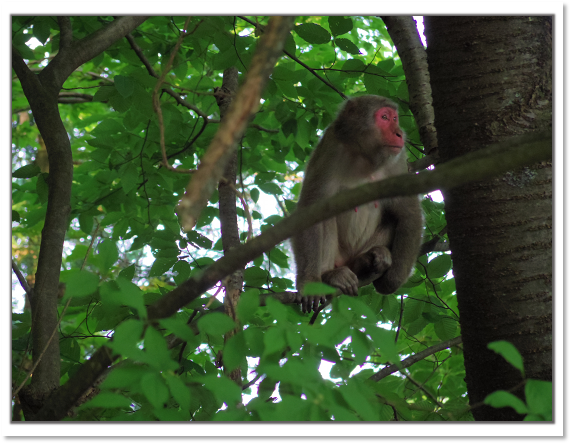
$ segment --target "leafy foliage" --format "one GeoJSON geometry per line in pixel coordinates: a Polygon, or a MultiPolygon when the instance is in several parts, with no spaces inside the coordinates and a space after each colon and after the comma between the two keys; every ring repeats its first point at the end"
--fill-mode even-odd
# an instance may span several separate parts
{"type": "MultiPolygon", "coordinates": [[[[216,192],[191,233],[181,233],[175,208],[190,178],[160,166],[159,124],[150,97],[157,82],[125,38],[77,69],[65,82],[58,107],[71,142],[74,164],[71,210],[60,280],[67,285],[58,310],[71,298],[59,331],[62,363],[61,384],[66,382],[99,346],[106,345],[122,357],[91,398],[75,411],[69,420],[253,420],[276,421],[321,420],[469,420],[462,352],[456,348],[442,350],[375,383],[370,377],[381,368],[460,334],[450,254],[431,254],[420,257],[410,280],[395,294],[382,297],[370,286],[361,288],[359,298],[337,297],[312,326],[296,305],[285,305],[271,298],[261,305],[259,293],[293,290],[293,262],[289,244],[281,244],[249,264],[244,273],[245,289],[237,309],[243,328],[225,343],[222,335],[237,327],[232,319],[218,311],[215,289],[154,326],[145,322],[147,306],[222,256],[216,192]],[[245,378],[261,377],[243,390],[217,368],[219,351],[227,368],[240,368],[245,378]]],[[[284,50],[291,55],[280,58],[265,92],[262,103],[238,148],[239,188],[247,202],[256,234],[295,210],[304,165],[321,132],[332,122],[343,95],[377,94],[391,97],[399,103],[410,161],[422,156],[418,132],[407,104],[408,95],[403,70],[381,19],[370,17],[299,17],[284,50]]],[[[194,17],[165,82],[183,101],[163,92],[160,98],[166,137],[166,154],[171,165],[184,169],[195,169],[218,128],[219,117],[213,89],[221,84],[223,69],[233,66],[246,73],[260,34],[253,25],[268,22],[264,17],[194,17]]],[[[13,254],[32,286],[49,192],[45,148],[16,75],[12,85],[13,130],[12,151],[13,175],[12,194],[13,254]]],[[[43,69],[59,49],[59,28],[55,17],[13,17],[13,42],[31,68],[43,69]]],[[[131,34],[155,73],[161,73],[184,23],[184,17],[151,17],[131,34]]],[[[16,386],[22,382],[29,364],[30,315],[18,300],[13,303],[13,373],[16,386]]],[[[443,204],[426,195],[422,203],[426,216],[426,241],[445,228],[443,204]]],[[[75,39],[85,37],[113,19],[109,17],[81,16],[71,18],[75,39]]],[[[247,238],[246,212],[239,207],[241,239],[247,238]]]]}

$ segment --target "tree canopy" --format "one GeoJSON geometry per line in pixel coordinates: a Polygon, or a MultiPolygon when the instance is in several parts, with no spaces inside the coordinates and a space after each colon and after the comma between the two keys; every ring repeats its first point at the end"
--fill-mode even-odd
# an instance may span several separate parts
{"type": "MultiPolygon", "coordinates": [[[[203,420],[323,421],[470,420],[454,280],[445,227],[444,202],[428,193],[421,198],[425,217],[424,247],[409,281],[394,294],[380,297],[371,284],[360,288],[359,297],[338,296],[313,321],[285,296],[295,288],[293,258],[289,243],[281,242],[248,262],[243,272],[243,288],[233,317],[221,301],[226,280],[195,290],[201,294],[169,313],[168,302],[173,294],[183,299],[195,279],[205,278],[224,253],[218,190],[208,195],[193,228],[185,232],[181,225],[179,204],[222,123],[219,102],[230,94],[218,88],[232,67],[238,69],[240,85],[251,74],[253,58],[268,25],[268,17],[164,17],[151,17],[70,71],[57,95],[59,115],[70,141],[73,166],[69,216],[66,220],[57,309],[59,324],[53,340],[59,342],[61,398],[82,372],[97,353],[107,353],[111,368],[100,372],[65,415],[66,420],[174,421],[203,420]],[[238,380],[228,373],[239,370],[238,380]]],[[[413,115],[403,66],[383,21],[377,17],[297,17],[243,136],[238,139],[235,196],[239,240],[244,244],[294,213],[306,161],[345,98],[366,93],[389,97],[398,103],[411,172],[425,168],[420,163],[427,153],[413,115]]],[[[12,254],[23,288],[33,295],[48,202],[57,192],[44,142],[18,71],[12,80],[12,254]]],[[[15,50],[34,75],[72,58],[61,46],[104,39],[115,19],[103,16],[78,16],[62,21],[50,16],[12,16],[12,37],[15,50]]],[[[12,373],[14,390],[30,382],[33,317],[20,292],[13,290],[12,373]]],[[[541,420],[547,409],[533,403],[548,388],[538,385],[529,389],[528,404],[500,400],[498,406],[513,405],[541,420]]],[[[499,346],[499,352],[508,357],[511,348],[499,346]]]]}

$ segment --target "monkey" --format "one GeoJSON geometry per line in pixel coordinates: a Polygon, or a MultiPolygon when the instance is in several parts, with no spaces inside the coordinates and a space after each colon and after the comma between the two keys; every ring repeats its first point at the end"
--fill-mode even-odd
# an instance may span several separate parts
{"type": "MultiPolygon", "coordinates": [[[[302,296],[303,286],[309,282],[323,282],[337,288],[344,294],[357,296],[359,281],[381,274],[373,283],[376,290],[382,294],[393,294],[408,278],[416,261],[422,239],[423,217],[418,195],[384,199],[363,205],[317,224],[293,236],[292,245],[297,269],[296,284],[298,294],[297,299],[303,312],[317,311],[320,304],[325,303],[325,296],[302,296]]],[[[408,172],[405,146],[405,134],[399,125],[397,104],[387,98],[373,95],[364,95],[346,101],[334,121],[327,129],[308,161],[297,207],[300,209],[332,196],[342,190],[408,172]]]]}

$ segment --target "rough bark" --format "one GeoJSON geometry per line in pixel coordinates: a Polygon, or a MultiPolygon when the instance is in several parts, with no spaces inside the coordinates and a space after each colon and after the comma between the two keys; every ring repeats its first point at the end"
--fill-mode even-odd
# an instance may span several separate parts
{"type": "MultiPolygon", "coordinates": [[[[237,218],[236,197],[235,189],[236,185],[237,152],[235,149],[224,171],[224,180],[220,182],[218,189],[219,193],[219,210],[221,226],[221,233],[223,248],[225,254],[232,248],[238,247],[240,243],[237,218]]],[[[236,308],[243,284],[243,267],[232,273],[224,282],[225,290],[224,306],[226,314],[239,324],[236,308]]],[[[222,121],[238,88],[238,70],[233,67],[224,71],[222,88],[216,92],[222,93],[217,97],[221,119],[222,121]]],[[[230,370],[224,365],[225,372],[229,378],[241,386],[242,384],[240,367],[230,370]]],[[[238,328],[224,335],[225,343],[240,330],[238,328]]]]}
{"type": "MultiPolygon", "coordinates": [[[[507,339],[517,347],[524,359],[526,377],[550,381],[552,376],[552,170],[550,161],[525,168],[513,170],[493,179],[445,191],[445,207],[456,282],[465,357],[467,387],[471,404],[479,403],[490,393],[499,389],[509,390],[521,382],[521,374],[498,355],[487,349],[488,342],[507,339]]],[[[425,21],[428,53],[440,154],[442,161],[476,150],[492,142],[500,142],[513,135],[524,135],[539,129],[550,130],[552,123],[552,62],[551,17],[427,17],[425,21]]],[[[522,417],[509,408],[499,409],[483,406],[472,411],[477,420],[516,420],[522,417]]]]}
{"type": "Polygon", "coordinates": [[[34,372],[31,384],[21,391],[20,397],[26,419],[31,420],[53,390],[59,386],[60,372],[59,340],[57,334],[49,341],[57,325],[57,308],[59,280],[64,238],[69,223],[71,188],[73,175],[73,164],[70,141],[60,116],[58,106],[58,95],[65,79],[78,67],[95,56],[144,21],[147,17],[122,17],[81,40],[73,41],[71,23],[68,17],[60,17],[58,21],[62,29],[59,53],[39,75],[30,71],[16,49],[12,50],[12,66],[18,76],[48,153],[49,167],[49,190],[46,216],[42,234],[35,285],[32,300],[32,341],[34,363],[43,355],[34,372]]]}

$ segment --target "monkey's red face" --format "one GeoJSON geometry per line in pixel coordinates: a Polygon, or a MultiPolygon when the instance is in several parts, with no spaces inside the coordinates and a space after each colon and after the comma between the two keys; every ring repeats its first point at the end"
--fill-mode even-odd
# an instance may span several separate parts
{"type": "Polygon", "coordinates": [[[374,116],[376,125],[380,129],[383,142],[383,145],[387,147],[392,153],[398,154],[404,146],[403,132],[399,125],[398,116],[398,112],[394,109],[390,107],[384,107],[375,112],[374,116]]]}

